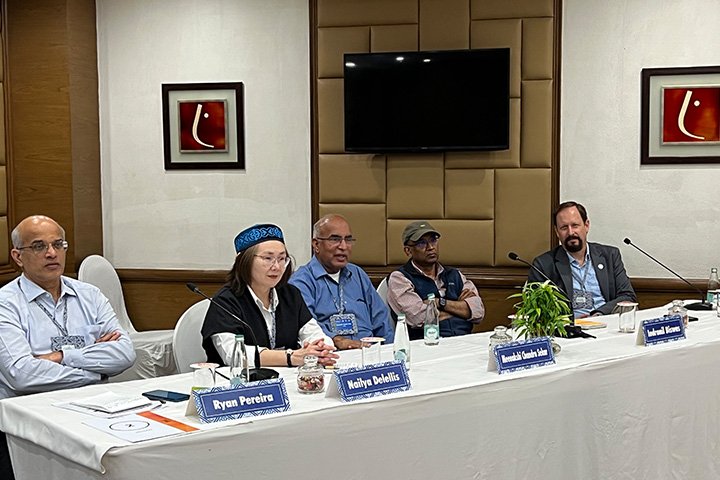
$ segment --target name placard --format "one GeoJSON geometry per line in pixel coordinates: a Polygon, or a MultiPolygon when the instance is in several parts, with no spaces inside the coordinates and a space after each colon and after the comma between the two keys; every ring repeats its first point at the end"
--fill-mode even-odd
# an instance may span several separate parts
{"type": "Polygon", "coordinates": [[[330,397],[340,395],[341,400],[346,402],[403,391],[409,390],[411,385],[405,363],[400,361],[393,361],[356,368],[350,368],[336,371],[333,375],[326,395],[330,397]]]}
{"type": "Polygon", "coordinates": [[[493,353],[498,373],[500,374],[538,367],[555,363],[550,337],[540,337],[527,340],[517,341],[496,346],[493,353]]]}
{"type": "Polygon", "coordinates": [[[638,337],[636,343],[645,346],[674,341],[686,338],[685,329],[682,317],[678,314],[662,317],[643,321],[641,327],[638,331],[638,337]]]}
{"type": "Polygon", "coordinates": [[[198,416],[205,423],[228,420],[251,416],[258,416],[290,410],[289,400],[283,379],[279,378],[231,386],[226,386],[194,391],[192,393],[198,416]]]}

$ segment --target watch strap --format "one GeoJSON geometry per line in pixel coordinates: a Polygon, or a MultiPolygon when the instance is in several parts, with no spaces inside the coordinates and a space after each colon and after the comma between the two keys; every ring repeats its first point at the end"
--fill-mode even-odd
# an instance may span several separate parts
{"type": "Polygon", "coordinates": [[[293,350],[291,349],[287,349],[286,352],[286,357],[287,365],[288,367],[292,367],[292,356],[293,350]]]}

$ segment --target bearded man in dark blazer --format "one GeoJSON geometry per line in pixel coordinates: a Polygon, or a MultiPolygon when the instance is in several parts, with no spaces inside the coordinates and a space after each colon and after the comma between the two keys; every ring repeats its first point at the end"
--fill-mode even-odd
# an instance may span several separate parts
{"type": "MultiPolygon", "coordinates": [[[[557,247],[535,258],[532,263],[560,288],[568,297],[575,318],[610,314],[619,301],[636,301],[636,296],[625,270],[619,249],[612,246],[586,242],[590,224],[585,206],[573,201],[568,201],[559,205],[553,216],[554,229],[560,243],[557,247]]],[[[545,280],[539,272],[531,269],[528,276],[529,282],[541,282],[545,280]]]]}

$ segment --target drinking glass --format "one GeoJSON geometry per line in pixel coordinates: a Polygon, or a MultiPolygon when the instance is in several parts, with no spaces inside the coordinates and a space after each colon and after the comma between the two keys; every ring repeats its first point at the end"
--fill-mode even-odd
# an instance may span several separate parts
{"type": "Polygon", "coordinates": [[[365,337],[360,340],[362,345],[361,349],[362,357],[362,366],[364,367],[373,364],[381,363],[381,343],[386,340],[381,337],[365,337]]]}
{"type": "Polygon", "coordinates": [[[189,365],[193,370],[193,389],[203,389],[215,387],[215,378],[216,374],[215,371],[219,366],[217,363],[202,362],[189,365]]]}
{"type": "Polygon", "coordinates": [[[636,314],[638,303],[626,301],[622,301],[617,304],[618,313],[619,331],[623,333],[631,333],[635,332],[636,324],[636,314]]]}

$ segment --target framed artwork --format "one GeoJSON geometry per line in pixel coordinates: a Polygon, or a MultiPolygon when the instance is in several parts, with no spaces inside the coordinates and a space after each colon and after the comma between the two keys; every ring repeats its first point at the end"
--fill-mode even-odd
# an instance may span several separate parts
{"type": "Polygon", "coordinates": [[[243,169],[245,166],[243,82],[232,83],[208,83],[162,84],[163,134],[165,169],[243,169]]]}
{"type": "Polygon", "coordinates": [[[720,66],[707,66],[705,67],[651,68],[641,70],[641,164],[697,164],[720,163],[720,66]]]}

